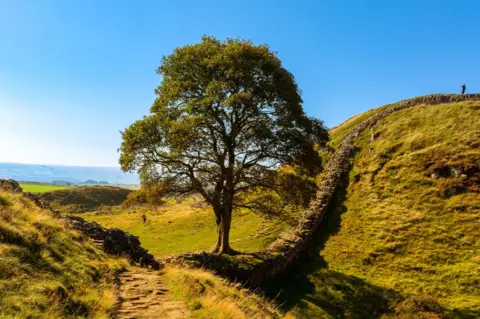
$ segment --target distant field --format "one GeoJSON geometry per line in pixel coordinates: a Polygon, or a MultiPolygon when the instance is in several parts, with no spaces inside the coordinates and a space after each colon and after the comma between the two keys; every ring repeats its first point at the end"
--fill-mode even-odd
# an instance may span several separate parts
{"type": "Polygon", "coordinates": [[[62,189],[66,188],[65,186],[61,186],[49,184],[28,183],[20,183],[21,187],[22,187],[24,192],[41,193],[49,191],[62,189]]]}
{"type": "MultiPolygon", "coordinates": [[[[216,242],[216,230],[213,213],[210,207],[195,208],[192,201],[180,203],[170,203],[155,210],[145,211],[126,209],[115,209],[111,212],[93,213],[83,213],[81,217],[98,222],[105,227],[117,227],[139,237],[142,245],[155,255],[159,256],[168,254],[200,250],[210,250],[216,242]],[[143,211],[147,216],[147,223],[143,224],[141,218],[143,211]]],[[[237,250],[250,251],[265,247],[272,242],[287,225],[279,220],[268,220],[247,210],[243,210],[233,214],[231,237],[232,247],[237,250]]]]}

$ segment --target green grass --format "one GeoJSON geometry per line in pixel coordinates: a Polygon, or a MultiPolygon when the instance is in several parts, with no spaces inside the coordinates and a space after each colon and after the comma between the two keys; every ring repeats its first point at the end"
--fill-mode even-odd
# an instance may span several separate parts
{"type": "MultiPolygon", "coordinates": [[[[118,208],[97,213],[86,213],[81,215],[86,219],[95,221],[108,228],[117,227],[139,237],[142,245],[155,255],[160,256],[169,254],[211,249],[216,242],[216,230],[213,211],[208,205],[197,209],[192,199],[181,203],[170,203],[155,209],[132,209],[118,208]],[[144,212],[147,216],[147,223],[143,225],[141,216],[144,212]]],[[[248,210],[240,210],[233,213],[231,236],[232,248],[243,251],[251,251],[265,247],[276,239],[279,233],[288,226],[279,220],[265,218],[248,210]]]]}
{"type": "MultiPolygon", "coordinates": [[[[331,207],[330,216],[320,231],[317,246],[310,252],[315,258],[304,261],[281,279],[265,288],[274,296],[280,290],[279,301],[285,303],[285,308],[298,313],[299,317],[342,318],[377,318],[383,313],[385,317],[418,318],[440,318],[446,308],[459,318],[480,318],[480,192],[479,188],[480,146],[480,102],[467,102],[443,105],[417,107],[396,112],[379,122],[374,131],[381,134],[373,143],[369,142],[370,130],[365,131],[357,143],[358,149],[349,178],[350,183],[344,194],[339,194],[336,205],[331,207]],[[453,167],[476,168],[477,172],[467,177],[445,177],[434,179],[430,175],[434,167],[453,167]],[[453,186],[458,189],[457,193],[448,193],[453,186]],[[419,314],[425,309],[430,310],[425,314],[419,314]]],[[[352,121],[333,131],[332,141],[340,141],[351,125],[352,121]]]]}
{"type": "Polygon", "coordinates": [[[124,261],[111,258],[95,248],[93,244],[75,231],[66,229],[61,221],[52,217],[49,211],[42,210],[21,195],[0,192],[0,318],[111,318],[116,300],[113,288],[114,273],[124,267],[124,261]]]}
{"type": "Polygon", "coordinates": [[[24,192],[39,193],[47,192],[57,190],[64,189],[67,187],[57,185],[49,184],[29,183],[19,183],[22,188],[24,192]]]}

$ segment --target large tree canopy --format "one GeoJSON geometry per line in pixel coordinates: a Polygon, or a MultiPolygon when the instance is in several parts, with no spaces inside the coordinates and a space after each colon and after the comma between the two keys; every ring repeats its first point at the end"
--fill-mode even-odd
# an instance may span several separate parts
{"type": "Polygon", "coordinates": [[[232,212],[241,197],[243,205],[249,190],[275,189],[275,175],[281,165],[288,164],[305,173],[314,174],[321,169],[321,161],[314,146],[324,144],[328,138],[328,133],[321,121],[307,117],[303,110],[298,88],[291,73],[283,68],[279,59],[264,45],[257,46],[248,41],[232,39],[221,41],[211,37],[204,37],[200,43],[179,48],[163,60],[157,71],[164,79],[155,91],[157,97],[151,109],[151,114],[134,123],[122,133],[120,164],[125,171],[138,170],[143,183],[160,183],[166,194],[181,195],[200,193],[214,209],[218,231],[218,240],[215,251],[230,252],[229,239],[232,212]]]}

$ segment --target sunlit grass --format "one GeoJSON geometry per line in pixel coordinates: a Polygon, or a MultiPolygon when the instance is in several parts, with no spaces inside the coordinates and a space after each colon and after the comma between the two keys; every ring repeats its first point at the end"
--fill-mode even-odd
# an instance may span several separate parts
{"type": "Polygon", "coordinates": [[[209,272],[199,269],[194,270],[172,267],[168,267],[162,271],[162,276],[175,299],[185,302],[191,313],[190,318],[216,318],[221,319],[226,318],[233,319],[256,318],[295,318],[290,315],[284,316],[278,309],[274,302],[268,301],[262,297],[251,292],[236,285],[213,275],[209,272]]]}
{"type": "Polygon", "coordinates": [[[428,163],[460,164],[473,162],[480,166],[480,118],[478,101],[442,105],[418,107],[397,112],[382,120],[373,130],[381,134],[375,142],[369,143],[370,132],[366,132],[357,144],[360,150],[355,160],[345,205],[346,211],[342,216],[340,231],[329,239],[321,255],[332,269],[363,278],[374,284],[394,289],[403,293],[434,296],[448,308],[480,311],[480,267],[478,261],[480,242],[480,193],[468,192],[448,197],[442,196],[443,190],[459,179],[449,178],[432,179],[427,172],[428,163]]]}
{"type": "Polygon", "coordinates": [[[91,242],[83,238],[79,233],[66,229],[60,220],[52,218],[49,212],[40,209],[28,200],[19,195],[0,192],[0,318],[108,318],[112,314],[115,299],[113,293],[113,279],[115,272],[122,268],[125,264],[122,260],[112,259],[94,247],[91,242]]]}
{"type": "MultiPolygon", "coordinates": [[[[200,206],[190,199],[181,203],[177,203],[172,201],[163,206],[153,209],[133,209],[119,208],[108,211],[80,214],[86,219],[96,221],[108,228],[117,227],[139,237],[142,245],[155,255],[160,256],[169,254],[211,249],[216,242],[216,228],[213,211],[209,206],[200,206]],[[147,222],[143,224],[141,216],[145,213],[147,217],[147,222]]],[[[233,213],[231,236],[232,248],[243,251],[251,251],[263,248],[275,240],[279,233],[288,226],[278,219],[267,218],[247,210],[238,210],[233,213]]]]}
{"type": "Polygon", "coordinates": [[[64,186],[55,185],[49,184],[29,183],[19,183],[22,188],[24,192],[39,193],[62,189],[67,188],[64,186]]]}
{"type": "MultiPolygon", "coordinates": [[[[348,190],[338,192],[335,203],[329,208],[329,213],[318,234],[318,243],[312,247],[310,254],[289,270],[288,274],[264,286],[269,296],[277,296],[284,309],[306,318],[445,318],[445,311],[453,311],[453,316],[460,318],[480,318],[480,204],[479,181],[466,178],[444,178],[432,179],[429,165],[436,164],[449,165],[480,166],[480,102],[464,102],[432,106],[418,106],[393,113],[362,134],[356,144],[358,148],[348,179],[348,190]],[[448,187],[458,184],[468,186],[468,190],[446,196],[448,187]],[[368,142],[372,132],[380,134],[374,142],[368,142]]],[[[347,132],[358,123],[380,110],[371,110],[350,120],[332,131],[331,146],[337,147],[347,132]]]]}

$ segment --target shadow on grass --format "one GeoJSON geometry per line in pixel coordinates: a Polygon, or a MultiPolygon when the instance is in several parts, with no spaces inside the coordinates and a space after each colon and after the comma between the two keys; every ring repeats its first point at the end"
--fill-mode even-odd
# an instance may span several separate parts
{"type": "Polygon", "coordinates": [[[320,254],[330,237],[339,232],[341,224],[341,216],[348,210],[344,204],[347,195],[348,177],[346,173],[342,179],[332,202],[327,211],[326,218],[318,230],[315,239],[302,257],[289,268],[285,274],[265,283],[261,288],[266,295],[276,301],[284,311],[289,311],[294,308],[298,309],[298,315],[302,318],[321,318],[325,317],[358,319],[363,318],[398,318],[463,318],[467,319],[480,318],[480,311],[458,309],[448,312],[433,299],[428,296],[405,296],[391,289],[371,284],[360,278],[328,269],[328,264],[320,254]]]}
{"type": "Polygon", "coordinates": [[[343,204],[347,194],[348,177],[346,173],[341,181],[332,203],[327,211],[326,218],[318,230],[315,239],[306,253],[293,265],[288,269],[287,273],[263,285],[262,289],[270,298],[274,298],[281,306],[284,311],[289,311],[294,307],[298,308],[302,318],[316,318],[324,316],[331,316],[335,318],[379,318],[390,311],[393,301],[398,299],[396,293],[392,290],[370,284],[359,278],[328,269],[328,264],[320,255],[329,237],[340,231],[341,215],[348,210],[343,204]]]}

